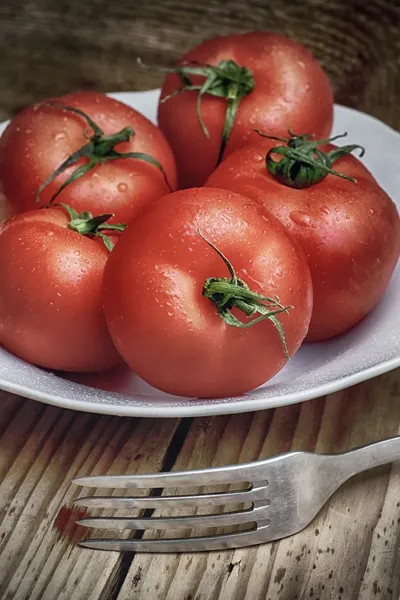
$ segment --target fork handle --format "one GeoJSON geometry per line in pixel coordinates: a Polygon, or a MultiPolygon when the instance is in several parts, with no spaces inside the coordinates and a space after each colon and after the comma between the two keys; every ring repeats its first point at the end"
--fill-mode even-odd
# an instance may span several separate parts
{"type": "Polygon", "coordinates": [[[338,456],[340,466],[346,479],[356,474],[372,468],[392,462],[400,459],[400,436],[396,436],[379,442],[369,444],[365,446],[349,451],[338,456]]]}

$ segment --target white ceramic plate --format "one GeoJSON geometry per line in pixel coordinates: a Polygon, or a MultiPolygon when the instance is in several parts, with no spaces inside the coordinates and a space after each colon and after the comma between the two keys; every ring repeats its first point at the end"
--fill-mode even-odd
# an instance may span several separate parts
{"type": "MultiPolygon", "coordinates": [[[[152,388],[126,369],[95,376],[66,377],[51,373],[26,363],[0,348],[0,389],[54,405],[77,410],[118,415],[150,417],[176,417],[227,414],[265,409],[304,401],[345,388],[400,366],[400,263],[384,296],[374,311],[356,327],[345,335],[329,341],[304,345],[281,372],[264,385],[240,397],[211,400],[190,399],[171,396],[152,388]]],[[[340,106],[335,106],[334,134],[348,131],[350,140],[366,147],[365,163],[400,208],[400,171],[398,163],[400,152],[400,134],[371,116],[340,106]]],[[[155,122],[159,90],[142,92],[111,94],[116,98],[134,107],[155,122]]],[[[0,128],[0,134],[4,128],[4,123],[0,128]]]]}

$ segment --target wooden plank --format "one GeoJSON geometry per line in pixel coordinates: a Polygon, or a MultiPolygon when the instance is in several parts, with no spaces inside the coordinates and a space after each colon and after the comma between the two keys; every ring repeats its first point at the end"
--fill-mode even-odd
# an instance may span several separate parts
{"type": "MultiPolygon", "coordinates": [[[[16,455],[22,446],[25,440],[29,438],[31,432],[45,410],[45,406],[39,403],[28,402],[20,398],[2,393],[1,418],[3,426],[2,430],[3,449],[1,454],[0,471],[0,481],[3,479],[4,475],[10,467],[16,455]],[[15,430],[19,431],[19,436],[15,437],[15,430]]],[[[43,440],[44,429],[42,427],[40,435],[35,434],[35,438],[32,442],[32,451],[34,451],[43,440]]]]}
{"type": "MultiPolygon", "coordinates": [[[[356,477],[340,489],[308,528],[300,535],[281,541],[267,596],[274,598],[283,585],[287,594],[300,597],[316,596],[322,599],[330,598],[333,592],[345,598],[356,598],[366,566],[366,561],[372,538],[372,532],[375,527],[384,501],[390,468],[384,467],[356,477]]],[[[327,400],[316,451],[339,451],[396,434],[400,416],[400,406],[389,393],[392,386],[392,375],[343,392],[327,400]]],[[[381,574],[381,582],[388,575],[381,574]]]]}
{"type": "Polygon", "coordinates": [[[7,427],[10,421],[14,418],[17,413],[19,409],[24,403],[24,398],[15,396],[2,391],[0,391],[0,405],[1,409],[0,414],[0,435],[2,435],[7,427]]]}
{"type": "Polygon", "coordinates": [[[375,595],[394,599],[399,592],[400,556],[400,497],[399,491],[400,487],[400,461],[392,467],[388,483],[385,499],[375,527],[372,536],[365,572],[363,576],[359,596],[360,600],[368,600],[375,595]],[[385,578],[382,580],[382,573],[385,578]]]}
{"type": "Polygon", "coordinates": [[[2,576],[0,596],[6,599],[16,598],[25,599],[82,598],[88,589],[102,588],[122,560],[121,555],[96,553],[78,548],[75,544],[87,531],[73,524],[81,513],[72,506],[80,490],[71,484],[71,479],[79,474],[134,471],[160,469],[169,443],[178,425],[178,420],[159,421],[126,419],[67,411],[27,401],[28,409],[24,414],[37,416],[31,432],[18,416],[11,421],[0,441],[0,456],[4,456],[10,439],[22,440],[21,448],[16,448],[13,461],[0,487],[1,524],[0,529],[0,572],[2,576]]]}

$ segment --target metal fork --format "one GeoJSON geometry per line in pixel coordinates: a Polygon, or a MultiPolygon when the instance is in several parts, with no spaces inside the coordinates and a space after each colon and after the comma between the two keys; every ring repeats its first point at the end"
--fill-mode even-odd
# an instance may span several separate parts
{"type": "Polygon", "coordinates": [[[232,533],[191,538],[157,539],[87,539],[81,542],[82,546],[93,549],[146,552],[184,552],[217,550],[255,545],[293,535],[307,526],[334,492],[350,477],[365,470],[400,459],[400,435],[340,454],[331,455],[302,452],[291,452],[265,460],[243,464],[198,470],[152,474],[81,477],[72,482],[78,485],[88,487],[131,489],[191,486],[205,486],[215,484],[249,484],[247,489],[227,492],[190,495],[122,497],[83,497],[76,500],[76,504],[87,507],[120,509],[157,508],[171,507],[176,509],[205,506],[214,507],[234,503],[251,503],[251,508],[227,513],[186,516],[138,518],[82,518],[77,524],[87,527],[136,530],[211,527],[220,527],[246,524],[253,525],[251,529],[232,533]]]}

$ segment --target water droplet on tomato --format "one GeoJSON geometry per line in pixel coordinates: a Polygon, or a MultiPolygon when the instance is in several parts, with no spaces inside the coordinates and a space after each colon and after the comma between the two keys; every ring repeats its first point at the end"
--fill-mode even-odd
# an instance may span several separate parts
{"type": "Polygon", "coordinates": [[[301,211],[292,211],[289,216],[292,221],[296,224],[301,226],[308,227],[311,225],[311,217],[308,213],[301,211]]]}
{"type": "Polygon", "coordinates": [[[264,160],[264,156],[261,154],[257,153],[253,155],[253,161],[256,162],[262,162],[264,160]]]}
{"type": "Polygon", "coordinates": [[[191,252],[193,251],[193,248],[192,247],[188,247],[188,251],[191,252]]]}
{"type": "Polygon", "coordinates": [[[280,278],[281,276],[282,278],[283,272],[281,268],[277,268],[275,271],[276,276],[280,278]]]}
{"type": "Polygon", "coordinates": [[[66,133],[61,131],[62,132],[57,132],[53,134],[53,137],[54,141],[59,141],[66,138],[66,133]]]}
{"type": "Polygon", "coordinates": [[[349,214],[346,214],[346,219],[349,220],[351,218],[349,214]]]}
{"type": "Polygon", "coordinates": [[[319,209],[325,214],[330,214],[330,211],[329,207],[325,206],[323,206],[319,209]]]}
{"type": "Polygon", "coordinates": [[[32,129],[31,128],[27,128],[25,131],[26,134],[28,134],[32,133],[32,129]]]}
{"type": "Polygon", "coordinates": [[[375,210],[371,208],[370,207],[369,212],[372,216],[373,215],[375,214],[375,210]]]}
{"type": "Polygon", "coordinates": [[[112,182],[114,182],[115,181],[115,177],[109,177],[109,181],[112,182]]]}
{"type": "Polygon", "coordinates": [[[120,182],[117,186],[118,191],[122,193],[126,192],[128,189],[128,187],[126,183],[120,182]]]}
{"type": "Polygon", "coordinates": [[[80,256],[80,251],[79,250],[75,250],[74,253],[76,256],[80,256]]]}

